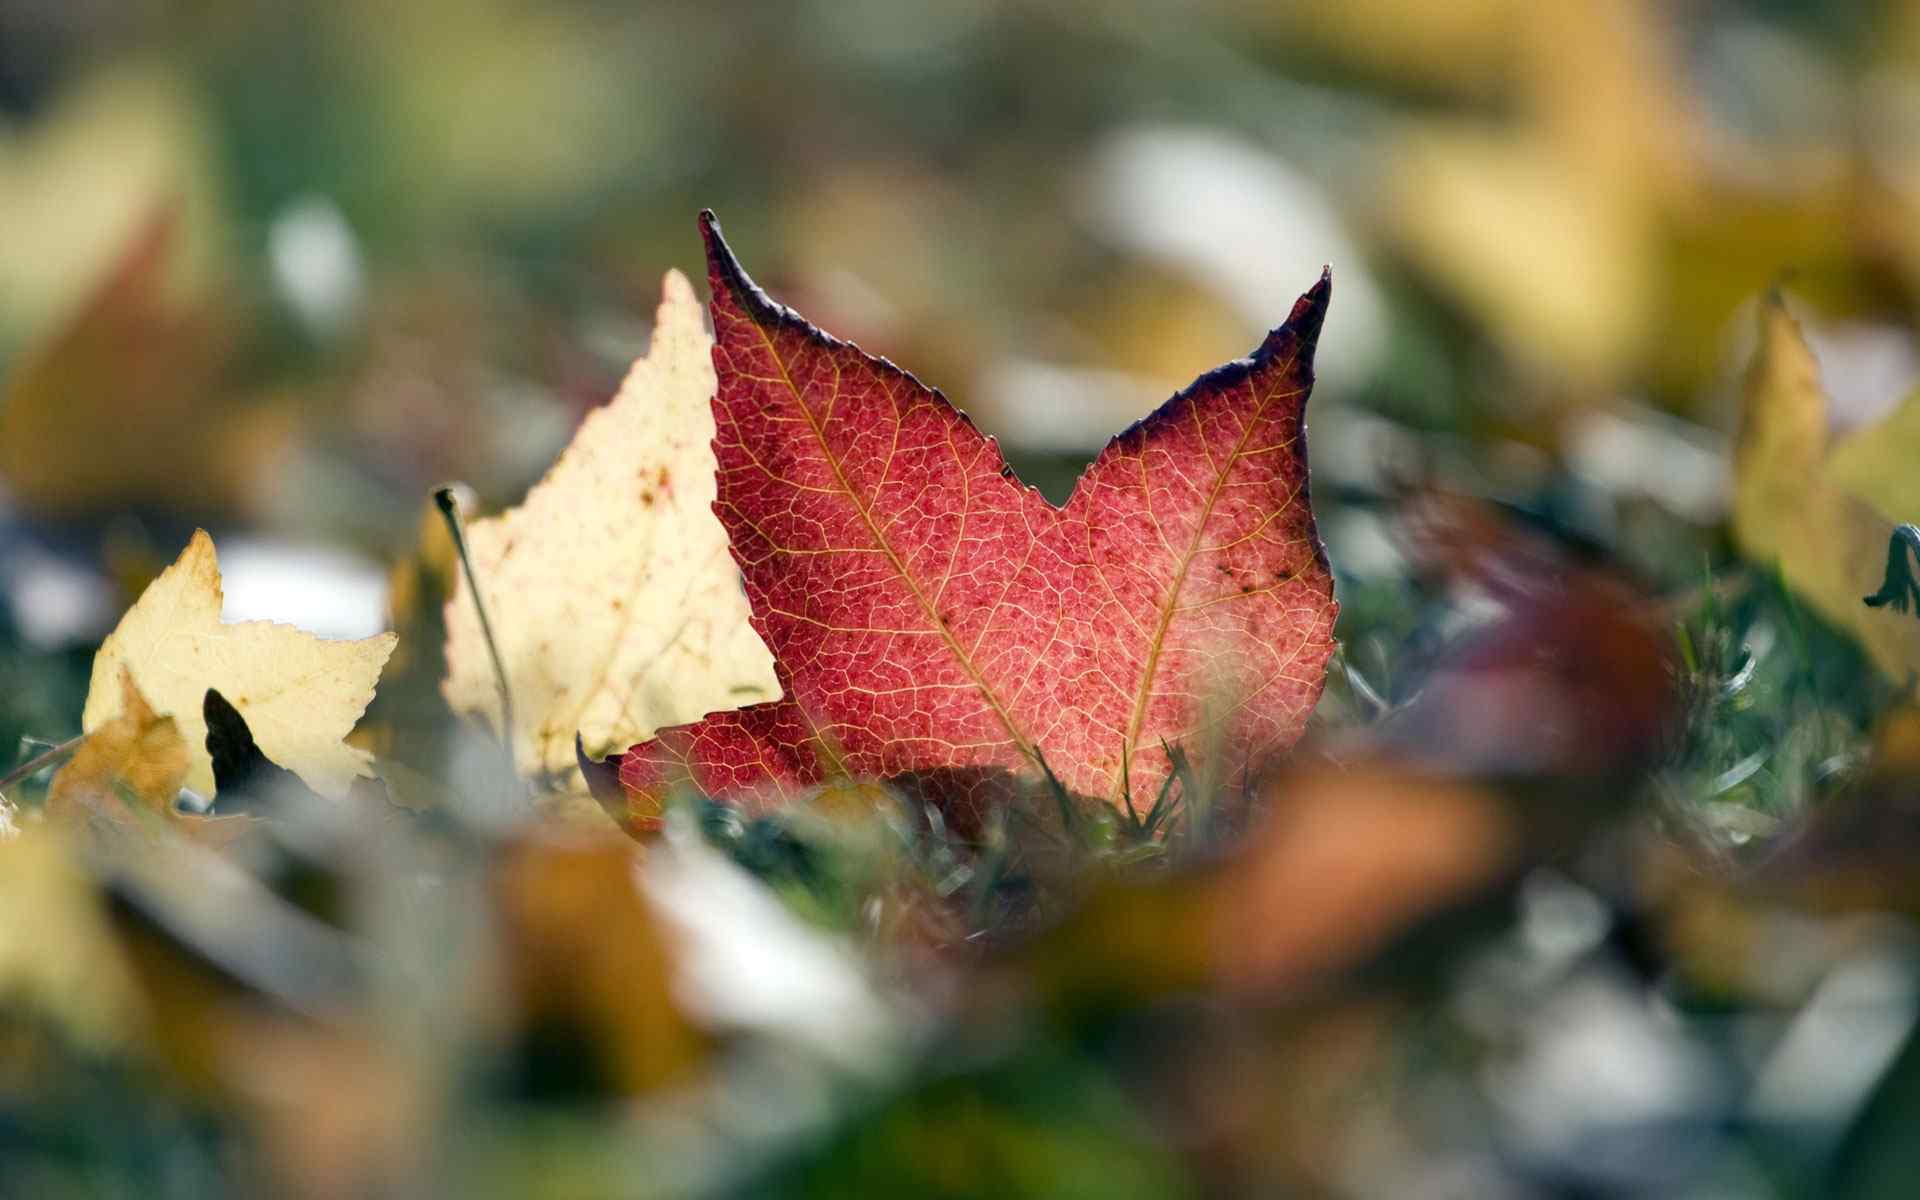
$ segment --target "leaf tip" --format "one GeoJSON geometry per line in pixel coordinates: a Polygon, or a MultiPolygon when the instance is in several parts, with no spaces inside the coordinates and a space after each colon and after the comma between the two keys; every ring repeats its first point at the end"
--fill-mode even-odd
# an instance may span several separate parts
{"type": "Polygon", "coordinates": [[[1331,265],[1325,265],[1321,276],[1296,302],[1287,322],[1289,326],[1294,327],[1303,342],[1310,344],[1316,342],[1324,321],[1331,297],[1332,279],[1331,265]]]}
{"type": "Polygon", "coordinates": [[[1252,356],[1254,363],[1280,361],[1301,368],[1310,380],[1313,357],[1330,302],[1332,281],[1331,266],[1325,266],[1318,280],[1297,299],[1285,321],[1271,330],[1252,356]]]}
{"type": "Polygon", "coordinates": [[[188,543],[176,561],[176,565],[186,564],[191,573],[209,573],[213,579],[215,588],[219,589],[219,566],[216,546],[208,531],[203,528],[196,528],[188,543]]]}
{"type": "Polygon", "coordinates": [[[708,263],[710,284],[717,300],[723,291],[730,293],[741,306],[750,310],[761,307],[753,302],[758,298],[759,288],[750,278],[727,242],[717,218],[711,209],[703,209],[698,217],[708,263]]]}
{"type": "Polygon", "coordinates": [[[656,326],[667,323],[675,313],[685,307],[693,307],[697,314],[697,303],[692,285],[684,273],[677,268],[669,268],[663,276],[662,285],[662,299],[656,310],[656,326]]]}
{"type": "Polygon", "coordinates": [[[625,827],[627,818],[626,791],[621,779],[622,754],[613,754],[600,761],[592,759],[585,748],[583,735],[576,731],[575,748],[576,762],[591,796],[617,825],[625,827]]]}
{"type": "Polygon", "coordinates": [[[398,644],[399,634],[391,629],[372,636],[366,639],[376,670],[383,670],[398,644]]]}

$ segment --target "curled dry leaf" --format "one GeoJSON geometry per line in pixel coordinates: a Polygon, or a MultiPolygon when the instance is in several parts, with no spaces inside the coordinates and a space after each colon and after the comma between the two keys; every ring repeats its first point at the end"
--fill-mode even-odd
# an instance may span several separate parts
{"type": "Polygon", "coordinates": [[[222,590],[215,548],[206,531],[197,531],[182,555],[149,586],[96,653],[82,724],[89,735],[125,712],[123,672],[159,715],[172,717],[185,741],[188,759],[184,784],[203,795],[213,795],[215,783],[203,712],[206,690],[216,687],[250,728],[262,752],[324,795],[343,796],[354,778],[370,774],[368,755],[343,742],[367,706],[396,639],[390,633],[356,641],[325,640],[283,624],[259,621],[228,624],[221,622],[222,590]]]}
{"type": "Polygon", "coordinates": [[[1073,792],[1119,805],[1150,802],[1170,769],[1166,744],[1214,743],[1234,771],[1256,766],[1297,739],[1322,689],[1336,605],[1308,500],[1303,420],[1314,348],[1331,287],[1323,278],[1249,358],[1213,370],[1108,444],[1060,508],[1014,478],[997,447],[939,393],[892,365],[821,332],[752,284],[708,215],[704,215],[716,335],[718,503],[761,635],[777,657],[788,698],[673,730],[622,759],[632,810],[655,811],[662,789],[685,777],[717,796],[806,786],[839,769],[859,777],[913,776],[949,793],[1045,762],[1073,792]]]}
{"type": "Polygon", "coordinates": [[[90,814],[123,824],[132,823],[147,815],[162,817],[171,813],[189,770],[189,748],[172,718],[156,714],[124,668],[116,679],[121,695],[113,717],[91,728],[74,755],[52,778],[46,803],[49,813],[62,819],[90,814]]]}
{"type": "MultiPolygon", "coordinates": [[[[656,729],[780,696],[771,656],[750,625],[737,569],[726,553],[727,534],[712,513],[714,494],[712,341],[689,282],[677,271],[666,275],[651,348],[634,366],[613,402],[587,416],[570,446],[520,507],[469,526],[470,552],[507,675],[515,710],[514,759],[523,771],[576,776],[575,741],[595,760],[652,736],[656,729]]],[[[448,673],[443,690],[453,708],[501,723],[497,683],[471,595],[463,579],[446,611],[448,673]]]]}
{"type": "Polygon", "coordinates": [[[54,776],[47,796],[46,809],[54,820],[92,824],[97,828],[170,829],[209,846],[225,845],[248,831],[246,817],[204,817],[182,812],[175,803],[192,767],[189,747],[174,719],[155,712],[124,667],[119,674],[120,701],[114,716],[89,732],[73,756],[54,776]]]}

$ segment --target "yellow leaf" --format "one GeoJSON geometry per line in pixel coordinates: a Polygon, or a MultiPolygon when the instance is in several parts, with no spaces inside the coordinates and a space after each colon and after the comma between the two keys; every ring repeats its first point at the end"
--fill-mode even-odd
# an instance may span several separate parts
{"type": "Polygon", "coordinates": [[[1596,388],[1611,388],[1645,362],[1659,344],[1667,280],[1661,272],[1667,225],[1695,203],[1700,186],[1692,139],[1697,114],[1664,49],[1670,34],[1662,9],[1639,0],[1560,0],[1552,4],[1473,5],[1474,20],[1402,18],[1402,3],[1365,0],[1355,12],[1379,14],[1371,35],[1412,55],[1434,50],[1418,43],[1429,24],[1459,25],[1507,74],[1495,118],[1415,119],[1388,146],[1379,198],[1387,233],[1419,269],[1487,326],[1514,358],[1534,365],[1577,397],[1596,388]]]}
{"type": "Polygon", "coordinates": [[[70,320],[94,281],[109,274],[122,249],[163,201],[180,214],[180,246],[156,277],[161,298],[171,304],[204,292],[220,273],[222,233],[220,158],[205,112],[182,69],[163,60],[114,57],[113,64],[79,76],[55,94],[51,107],[18,125],[0,117],[0,227],[8,231],[8,252],[0,258],[0,325],[11,336],[42,332],[70,320]]]}
{"type": "Polygon", "coordinates": [[[122,699],[119,714],[86,736],[70,761],[54,776],[47,797],[47,813],[55,820],[71,824],[90,823],[96,829],[132,829],[146,834],[166,829],[213,849],[228,846],[254,829],[253,818],[243,815],[212,817],[184,813],[175,804],[191,765],[188,746],[173,718],[156,714],[123,669],[120,678],[122,699]]]}
{"type": "Polygon", "coordinates": [[[7,375],[0,401],[0,473],[21,507],[36,515],[68,516],[111,509],[164,495],[183,507],[233,507],[254,493],[265,465],[279,458],[265,411],[243,416],[228,403],[220,383],[233,341],[227,324],[210,309],[168,299],[165,284],[179,244],[180,216],[171,205],[157,204],[69,318],[25,347],[7,375]]]}
{"type": "Polygon", "coordinates": [[[0,912],[11,916],[0,922],[0,1007],[38,1012],[90,1048],[104,1050],[123,1042],[143,1016],[136,984],[116,944],[101,900],[82,871],[72,842],[51,824],[41,824],[16,837],[0,840],[0,912]]]}
{"type": "Polygon", "coordinates": [[[1826,477],[1831,483],[1872,506],[1890,524],[1920,522],[1920,394],[1911,396],[1878,423],[1856,430],[1835,442],[1827,464],[1826,477]]]}
{"type": "Polygon", "coordinates": [[[205,531],[197,531],[179,559],[150,585],[96,654],[82,726],[90,735],[121,714],[126,703],[118,680],[123,670],[160,715],[172,717],[186,743],[188,762],[185,785],[211,796],[214,784],[202,708],[207,688],[217,688],[244,717],[263,753],[324,795],[344,795],[354,777],[370,774],[368,755],[343,743],[366,707],[396,639],[391,633],[357,641],[327,641],[286,625],[261,621],[227,624],[221,622],[222,589],[214,544],[205,531]]]}
{"type": "Polygon", "coordinates": [[[1422,85],[1482,96],[1497,92],[1510,65],[1515,30],[1525,21],[1528,5],[1522,0],[1457,0],[1438,4],[1423,0],[1345,0],[1337,4],[1274,4],[1266,0],[1239,0],[1232,8],[1237,17],[1270,31],[1269,36],[1305,46],[1316,55],[1422,85]]]}
{"type": "Polygon", "coordinates": [[[1436,125],[1407,134],[1395,149],[1388,200],[1393,232],[1412,259],[1451,289],[1501,337],[1513,355],[1557,366],[1582,382],[1610,378],[1641,351],[1651,314],[1645,302],[1656,274],[1650,224],[1643,204],[1596,184],[1583,166],[1543,139],[1436,125]]]}
{"type": "MultiPolygon", "coordinates": [[[[595,759],[645,740],[657,729],[780,696],[770,654],[748,623],[749,610],[723,527],[711,511],[715,493],[712,342],[690,284],[678,271],[667,274],[650,352],[636,363],[613,402],[588,416],[568,449],[520,507],[469,526],[470,550],[515,705],[514,759],[524,772],[575,775],[575,732],[595,759]]],[[[483,715],[499,730],[502,721],[495,676],[470,593],[463,579],[447,609],[447,701],[458,711],[483,715]]]]}
{"type": "Polygon", "coordinates": [[[1830,448],[1828,402],[1817,362],[1794,318],[1776,296],[1761,306],[1759,348],[1746,385],[1743,419],[1735,453],[1734,536],[1742,552],[1756,562],[1777,566],[1787,583],[1826,621],[1853,634],[1878,669],[1899,683],[1920,669],[1920,621],[1889,608],[1869,609],[1861,599],[1880,585],[1892,520],[1841,483],[1864,481],[1882,448],[1864,449],[1874,439],[1894,440],[1913,420],[1899,414],[1830,448]]]}

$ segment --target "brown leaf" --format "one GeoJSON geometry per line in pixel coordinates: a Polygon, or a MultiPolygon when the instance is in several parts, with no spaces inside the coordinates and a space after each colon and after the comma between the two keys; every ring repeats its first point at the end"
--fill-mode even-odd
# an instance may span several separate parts
{"type": "Polygon", "coordinates": [[[204,817],[181,811],[175,803],[190,774],[190,749],[173,718],[156,714],[124,669],[119,678],[121,692],[118,713],[88,734],[74,755],[51,780],[46,807],[51,819],[149,835],[169,830],[214,848],[225,846],[248,833],[253,823],[245,816],[204,817]]]}
{"type": "Polygon", "coordinates": [[[524,1050],[536,1052],[541,1039],[560,1035],[598,1049],[607,1082],[619,1092],[638,1095],[685,1079],[705,1057],[705,1040],[683,1015],[671,992],[671,958],[657,918],[638,890],[639,851],[630,840],[610,833],[604,836],[548,835],[523,841],[510,848],[494,875],[493,891],[498,933],[505,959],[507,994],[524,1050]]]}
{"type": "Polygon", "coordinates": [[[27,352],[8,375],[0,415],[0,475],[21,507],[41,515],[68,516],[131,503],[161,500],[172,506],[233,508],[252,493],[255,474],[274,463],[279,439],[270,414],[240,415],[221,401],[220,380],[231,344],[230,333],[206,312],[188,309],[167,296],[164,284],[176,228],[170,209],[158,208],[138,230],[110,272],[66,325],[27,352]]]}

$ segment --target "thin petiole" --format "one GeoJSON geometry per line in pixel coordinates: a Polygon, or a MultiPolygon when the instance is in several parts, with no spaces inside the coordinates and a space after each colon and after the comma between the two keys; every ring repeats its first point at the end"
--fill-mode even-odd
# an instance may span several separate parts
{"type": "Polygon", "coordinates": [[[50,747],[21,764],[0,778],[0,794],[46,767],[72,754],[85,738],[84,733],[50,747]]]}
{"type": "Polygon", "coordinates": [[[471,593],[483,636],[495,674],[502,707],[504,741],[510,750],[515,743],[517,735],[511,692],[506,669],[494,635],[478,581],[471,559],[453,486],[444,486],[434,491],[434,499],[447,527],[471,593]]]}

